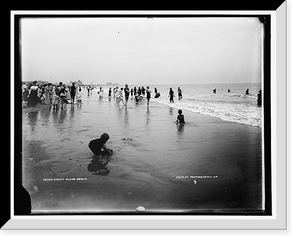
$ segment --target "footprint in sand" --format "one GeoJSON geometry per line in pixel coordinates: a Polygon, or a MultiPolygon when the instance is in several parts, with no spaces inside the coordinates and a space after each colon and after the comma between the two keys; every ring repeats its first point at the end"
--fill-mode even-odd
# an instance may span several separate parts
{"type": "Polygon", "coordinates": [[[137,145],[137,143],[131,138],[124,138],[120,139],[125,142],[124,143],[134,147],[138,146],[137,145]]]}
{"type": "Polygon", "coordinates": [[[62,164],[57,166],[56,166],[51,170],[58,173],[63,173],[71,170],[74,165],[72,164],[62,164]]]}

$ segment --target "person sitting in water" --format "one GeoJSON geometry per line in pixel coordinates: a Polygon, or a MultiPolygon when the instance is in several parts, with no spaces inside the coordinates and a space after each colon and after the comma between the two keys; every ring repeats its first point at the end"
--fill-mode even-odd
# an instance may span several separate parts
{"type": "Polygon", "coordinates": [[[184,116],[182,113],[182,111],[180,108],[178,111],[179,116],[178,114],[176,123],[185,123],[184,116]]]}
{"type": "Polygon", "coordinates": [[[107,148],[106,145],[106,143],[109,139],[109,135],[107,133],[103,133],[100,138],[96,139],[90,141],[88,146],[93,153],[97,156],[104,155],[110,155],[114,152],[112,150],[107,148]]]}

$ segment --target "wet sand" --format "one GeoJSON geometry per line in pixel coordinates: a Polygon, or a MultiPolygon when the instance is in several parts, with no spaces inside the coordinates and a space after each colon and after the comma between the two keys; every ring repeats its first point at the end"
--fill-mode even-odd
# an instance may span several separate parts
{"type": "Polygon", "coordinates": [[[51,111],[48,106],[23,109],[23,185],[31,193],[33,213],[88,212],[108,213],[112,212],[137,213],[136,208],[140,206],[145,208],[145,213],[212,212],[235,212],[248,211],[253,212],[263,209],[262,190],[262,128],[223,121],[219,119],[183,110],[187,124],[183,125],[176,125],[177,109],[151,101],[148,109],[145,101],[136,105],[134,101],[129,100],[127,109],[116,106],[114,99],[104,98],[100,101],[96,93],[88,97],[85,92],[82,107],[68,105],[67,110],[51,111]],[[87,146],[90,140],[98,137],[105,132],[111,136],[106,146],[115,152],[111,157],[95,158],[87,146]]]}

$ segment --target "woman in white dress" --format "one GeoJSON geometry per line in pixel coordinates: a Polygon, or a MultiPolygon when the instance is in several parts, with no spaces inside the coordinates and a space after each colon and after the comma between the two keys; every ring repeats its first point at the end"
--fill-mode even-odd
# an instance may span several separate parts
{"type": "Polygon", "coordinates": [[[50,90],[50,85],[49,83],[46,87],[45,85],[44,92],[44,104],[49,105],[50,103],[50,94],[49,96],[50,90]]]}

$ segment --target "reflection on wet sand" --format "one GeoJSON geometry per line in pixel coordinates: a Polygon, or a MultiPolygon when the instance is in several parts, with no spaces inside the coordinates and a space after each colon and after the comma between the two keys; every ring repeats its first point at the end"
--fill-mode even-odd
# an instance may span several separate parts
{"type": "Polygon", "coordinates": [[[169,115],[172,116],[173,116],[173,107],[169,107],[169,115]]]}
{"type": "Polygon", "coordinates": [[[37,121],[38,115],[38,111],[31,111],[33,112],[29,112],[27,117],[28,119],[28,124],[33,125],[35,125],[37,121]]]}
{"type": "Polygon", "coordinates": [[[106,158],[94,156],[91,161],[87,168],[89,172],[94,172],[93,175],[107,176],[110,172],[110,171],[107,167],[107,165],[109,161],[109,157],[106,158]]]}
{"type": "Polygon", "coordinates": [[[47,126],[49,125],[50,114],[51,116],[52,112],[49,108],[48,110],[46,107],[44,109],[40,109],[40,111],[39,111],[41,119],[43,123],[41,124],[45,124],[43,125],[47,126]]]}
{"type": "Polygon", "coordinates": [[[182,135],[184,131],[184,125],[186,124],[182,123],[177,123],[176,126],[177,124],[178,134],[178,135],[182,135]]]}
{"type": "Polygon", "coordinates": [[[30,127],[31,132],[34,133],[35,133],[35,130],[38,118],[38,111],[31,111],[33,112],[29,112],[27,115],[28,123],[30,127]]]}
{"type": "Polygon", "coordinates": [[[70,123],[73,123],[74,121],[74,114],[75,112],[74,105],[71,105],[70,110],[70,115],[69,119],[70,123]]]}
{"type": "Polygon", "coordinates": [[[123,112],[125,112],[124,116],[125,126],[127,127],[129,124],[129,118],[127,109],[125,109],[125,111],[123,112]]]}
{"type": "Polygon", "coordinates": [[[146,125],[148,125],[150,121],[150,112],[149,107],[147,107],[146,118],[146,125]]]}

